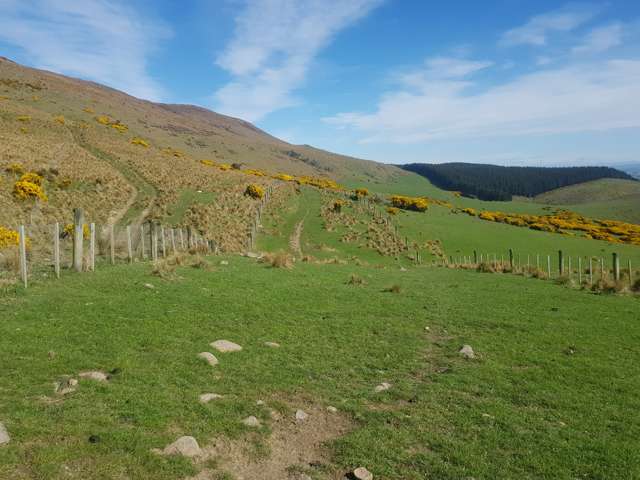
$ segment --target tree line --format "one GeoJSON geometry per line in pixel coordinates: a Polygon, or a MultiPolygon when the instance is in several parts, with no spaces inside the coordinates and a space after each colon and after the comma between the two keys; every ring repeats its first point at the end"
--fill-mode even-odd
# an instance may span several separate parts
{"type": "Polygon", "coordinates": [[[459,191],[466,196],[486,200],[510,201],[514,195],[518,196],[531,197],[553,189],[603,178],[616,178],[634,180],[631,176],[614,168],[604,167],[508,167],[484,164],[454,163],[430,164],[415,163],[400,166],[405,170],[414,172],[426,178],[437,187],[447,190],[459,191]]]}

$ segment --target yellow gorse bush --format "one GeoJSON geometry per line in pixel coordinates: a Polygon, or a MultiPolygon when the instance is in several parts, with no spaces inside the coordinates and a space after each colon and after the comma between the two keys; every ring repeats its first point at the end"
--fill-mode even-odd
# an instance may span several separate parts
{"type": "Polygon", "coordinates": [[[295,177],[291,175],[280,173],[278,174],[273,176],[272,178],[283,181],[287,182],[291,182],[295,180],[295,177]]]}
{"type": "Polygon", "coordinates": [[[41,185],[30,182],[20,180],[14,184],[14,188],[13,193],[15,197],[22,200],[31,199],[41,199],[39,200],[46,202],[48,199],[41,185]]]}
{"type": "Polygon", "coordinates": [[[113,120],[109,117],[105,115],[101,115],[94,118],[99,123],[103,125],[108,126],[115,129],[121,133],[127,132],[128,127],[117,120],[113,120]]]}
{"type": "Polygon", "coordinates": [[[200,163],[205,166],[211,167],[215,167],[216,165],[216,163],[214,161],[210,160],[201,160],[200,163]]]}
{"type": "Polygon", "coordinates": [[[17,117],[17,120],[21,122],[30,122],[31,120],[31,116],[27,115],[21,115],[17,117]]]}
{"type": "Polygon", "coordinates": [[[63,115],[57,115],[59,116],[55,116],[54,119],[55,122],[60,124],[63,125],[65,124],[65,119],[63,115]]]}
{"type": "Polygon", "coordinates": [[[393,195],[390,199],[392,206],[400,209],[417,211],[422,212],[427,210],[429,202],[425,198],[417,197],[412,197],[397,195],[393,195]]]}
{"type": "Polygon", "coordinates": [[[17,163],[11,163],[6,169],[7,172],[17,175],[20,175],[24,173],[24,168],[21,164],[17,163]]]}
{"type": "Polygon", "coordinates": [[[182,151],[175,149],[171,147],[166,147],[162,149],[162,152],[166,155],[172,156],[176,158],[184,158],[187,156],[182,151]]]}
{"type": "Polygon", "coordinates": [[[0,249],[2,249],[13,246],[17,246],[19,243],[19,234],[17,231],[4,227],[0,226],[0,249]]]}
{"type": "Polygon", "coordinates": [[[21,183],[22,182],[27,182],[35,184],[39,186],[43,186],[44,178],[40,175],[34,172],[28,172],[23,174],[20,178],[21,183]]]}
{"type": "Polygon", "coordinates": [[[400,212],[400,208],[390,206],[386,208],[387,213],[391,215],[396,215],[400,212]]]}
{"type": "Polygon", "coordinates": [[[131,143],[134,145],[138,145],[147,148],[150,146],[149,142],[143,139],[138,137],[134,137],[131,141],[131,143]]]}
{"type": "Polygon", "coordinates": [[[84,112],[92,114],[96,112],[90,107],[87,107],[83,108],[83,110],[84,112]]]}
{"type": "Polygon", "coordinates": [[[248,175],[251,175],[261,177],[267,176],[266,175],[263,171],[255,169],[248,169],[242,171],[248,175]]]}
{"type": "MultiPolygon", "coordinates": [[[[73,223],[69,223],[64,226],[63,233],[65,236],[72,237],[74,233],[75,229],[75,227],[73,223]]],[[[85,239],[89,239],[90,235],[90,230],[89,225],[85,223],[82,227],[83,233],[83,238],[85,239]]]]}
{"type": "Polygon", "coordinates": [[[255,199],[259,199],[263,198],[264,194],[264,189],[260,186],[255,184],[252,184],[248,185],[245,191],[245,195],[247,195],[255,199]]]}

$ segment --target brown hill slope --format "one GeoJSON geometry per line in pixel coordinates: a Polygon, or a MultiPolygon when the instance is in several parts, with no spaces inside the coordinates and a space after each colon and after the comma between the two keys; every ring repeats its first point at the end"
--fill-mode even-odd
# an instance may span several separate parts
{"type": "Polygon", "coordinates": [[[281,173],[322,177],[351,182],[383,181],[403,173],[397,168],[333,154],[307,146],[291,145],[270,135],[247,122],[194,106],[151,103],[101,85],[22,66],[0,56],[0,225],[12,226],[22,222],[35,224],[68,219],[72,207],[83,207],[87,212],[87,217],[99,223],[139,221],[147,217],[170,219],[173,223],[194,225],[210,237],[227,237],[228,248],[239,248],[240,243],[234,241],[246,227],[251,218],[252,201],[242,195],[248,183],[282,185],[278,181],[264,177],[253,177],[233,170],[225,171],[200,163],[207,160],[220,164],[241,164],[243,168],[256,168],[272,174],[281,173]],[[49,201],[18,200],[13,191],[20,174],[7,170],[16,163],[26,171],[40,172],[45,178],[44,189],[49,201]]]}

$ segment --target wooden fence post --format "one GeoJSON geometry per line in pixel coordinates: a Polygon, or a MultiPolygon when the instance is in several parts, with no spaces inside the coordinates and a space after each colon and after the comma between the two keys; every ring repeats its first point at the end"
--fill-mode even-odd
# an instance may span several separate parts
{"type": "Polygon", "coordinates": [[[550,255],[547,255],[547,262],[548,278],[551,279],[551,262],[550,255]]]}
{"type": "Polygon", "coordinates": [[[539,271],[540,267],[540,255],[538,254],[536,254],[536,267],[539,271]]]}
{"type": "Polygon", "coordinates": [[[145,260],[146,256],[145,252],[144,235],[144,224],[140,224],[140,235],[141,255],[141,259],[145,260]]]}
{"type": "Polygon", "coordinates": [[[56,278],[60,278],[60,234],[59,224],[57,221],[54,225],[54,266],[54,270],[56,278]]]}
{"type": "Polygon", "coordinates": [[[115,263],[115,234],[114,230],[115,228],[113,224],[111,224],[109,229],[110,243],[110,261],[113,266],[115,263]]]}
{"type": "Polygon", "coordinates": [[[559,275],[560,277],[563,276],[564,272],[564,261],[563,254],[562,250],[559,250],[558,253],[558,265],[559,275]]]}
{"type": "Polygon", "coordinates": [[[184,242],[184,236],[183,229],[181,228],[179,229],[180,237],[181,250],[184,251],[185,247],[184,242]]]}
{"type": "Polygon", "coordinates": [[[569,279],[573,278],[572,277],[572,269],[571,260],[571,256],[569,256],[568,259],[568,269],[567,267],[569,279]]]}
{"type": "Polygon", "coordinates": [[[84,233],[83,229],[84,223],[84,215],[82,209],[76,208],[78,209],[74,209],[74,223],[73,246],[73,268],[78,272],[82,272],[83,256],[83,247],[84,233]]]}
{"type": "Polygon", "coordinates": [[[166,246],[165,233],[164,226],[161,226],[161,237],[162,254],[163,258],[166,258],[166,246]]]}
{"type": "Polygon", "coordinates": [[[19,225],[19,245],[20,267],[20,273],[25,289],[28,285],[28,276],[26,256],[26,242],[25,229],[24,225],[19,225]]]}
{"type": "Polygon", "coordinates": [[[158,231],[157,224],[154,222],[151,223],[152,239],[152,260],[157,262],[158,258],[158,231]]]}
{"type": "Polygon", "coordinates": [[[478,265],[478,255],[476,250],[473,251],[474,259],[474,264],[478,265]]]}
{"type": "Polygon", "coordinates": [[[176,250],[175,233],[175,229],[171,227],[170,234],[172,249],[172,251],[174,255],[176,254],[176,250]]]}
{"type": "Polygon", "coordinates": [[[618,254],[614,252],[612,255],[613,268],[614,276],[615,281],[618,282],[620,279],[620,264],[618,254]]]}
{"type": "Polygon", "coordinates": [[[593,258],[591,257],[589,257],[589,285],[593,285],[593,258]]]}
{"type": "Polygon", "coordinates": [[[127,242],[127,247],[128,259],[129,263],[132,263],[133,261],[132,240],[131,235],[131,226],[128,225],[126,228],[127,242]]]}
{"type": "Polygon", "coordinates": [[[578,275],[579,285],[583,284],[582,283],[582,257],[578,257],[578,275]]]}
{"type": "Polygon", "coordinates": [[[90,226],[90,254],[89,261],[90,265],[89,266],[91,270],[91,271],[95,271],[95,223],[91,223],[90,226]]]}
{"type": "Polygon", "coordinates": [[[631,261],[629,258],[628,263],[628,269],[629,281],[631,287],[633,284],[633,277],[632,272],[631,261]]]}
{"type": "Polygon", "coordinates": [[[510,247],[509,252],[509,265],[511,270],[513,271],[514,267],[514,254],[512,249],[510,247]]]}

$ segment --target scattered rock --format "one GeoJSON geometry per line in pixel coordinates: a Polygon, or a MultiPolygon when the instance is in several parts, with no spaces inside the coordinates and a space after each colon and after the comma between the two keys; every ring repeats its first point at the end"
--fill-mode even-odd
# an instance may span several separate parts
{"type": "Polygon", "coordinates": [[[220,265],[224,266],[229,265],[229,262],[225,260],[222,260],[220,263],[220,265]]]}
{"type": "Polygon", "coordinates": [[[260,253],[252,252],[247,252],[245,255],[246,257],[256,259],[260,259],[264,256],[260,253]]]}
{"type": "Polygon", "coordinates": [[[387,390],[391,388],[392,385],[386,382],[383,382],[375,387],[374,391],[377,393],[379,393],[387,390]]]}
{"type": "Polygon", "coordinates": [[[212,353],[208,352],[202,352],[198,354],[199,358],[203,359],[212,366],[216,366],[218,364],[218,360],[212,353]]]}
{"type": "Polygon", "coordinates": [[[400,270],[401,272],[405,272],[408,270],[404,267],[401,267],[400,270]]]}
{"type": "Polygon", "coordinates": [[[101,382],[106,382],[108,379],[108,375],[103,372],[99,371],[85,371],[87,372],[82,372],[77,375],[81,378],[93,380],[101,382]]]}
{"type": "Polygon", "coordinates": [[[144,286],[145,288],[150,289],[155,289],[155,286],[153,284],[149,283],[145,283],[144,286]]]}
{"type": "Polygon", "coordinates": [[[166,446],[163,452],[166,455],[174,455],[178,454],[187,457],[191,458],[197,456],[201,454],[201,450],[195,438],[190,436],[183,436],[178,439],[170,445],[166,446]]]}
{"type": "Polygon", "coordinates": [[[73,392],[77,389],[78,381],[74,378],[67,376],[62,376],[54,385],[54,393],[61,395],[66,395],[73,392]]]}
{"type": "Polygon", "coordinates": [[[207,403],[213,400],[219,399],[223,398],[223,396],[218,394],[212,393],[211,393],[200,394],[199,399],[200,403],[206,404],[207,403]]]}
{"type": "Polygon", "coordinates": [[[356,480],[373,480],[373,474],[363,467],[358,467],[352,472],[352,476],[350,477],[356,480]]]}
{"type": "Polygon", "coordinates": [[[296,421],[297,421],[301,422],[304,421],[308,418],[308,414],[302,410],[298,409],[295,414],[296,421]]]}
{"type": "Polygon", "coordinates": [[[424,330],[426,331],[430,331],[430,327],[429,326],[425,326],[424,330]]]}
{"type": "Polygon", "coordinates": [[[264,406],[265,404],[266,403],[262,400],[258,400],[256,403],[257,406],[264,406]]]}
{"type": "Polygon", "coordinates": [[[338,409],[336,407],[332,406],[328,406],[326,410],[331,413],[337,413],[338,411],[338,409]]]}
{"type": "Polygon", "coordinates": [[[279,348],[280,346],[280,344],[275,342],[265,342],[264,345],[268,347],[275,348],[279,348]]]}
{"type": "Polygon", "coordinates": [[[242,347],[236,343],[226,340],[216,340],[210,344],[213,348],[222,353],[242,351],[242,347]]]}
{"type": "Polygon", "coordinates": [[[10,442],[10,437],[3,423],[1,421],[0,424],[0,445],[6,444],[10,442]]]}
{"type": "Polygon", "coordinates": [[[482,413],[482,417],[490,419],[494,419],[495,417],[487,413],[482,413]]]}
{"type": "Polygon", "coordinates": [[[475,358],[475,354],[471,346],[469,345],[463,345],[459,352],[460,355],[467,359],[473,359],[475,358]]]}
{"type": "Polygon", "coordinates": [[[242,423],[246,426],[254,428],[260,427],[261,426],[261,422],[254,416],[250,416],[242,420],[242,423]]]}
{"type": "Polygon", "coordinates": [[[569,345],[564,351],[565,354],[568,355],[574,355],[576,352],[576,347],[572,345],[569,345]]]}

